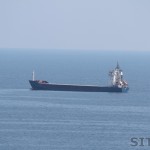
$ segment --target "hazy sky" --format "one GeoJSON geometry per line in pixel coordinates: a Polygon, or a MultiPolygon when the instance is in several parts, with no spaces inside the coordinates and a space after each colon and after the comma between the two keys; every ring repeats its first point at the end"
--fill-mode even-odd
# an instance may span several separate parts
{"type": "Polygon", "coordinates": [[[23,48],[56,49],[85,49],[110,50],[150,50],[150,0],[0,0],[0,48],[23,48]]]}

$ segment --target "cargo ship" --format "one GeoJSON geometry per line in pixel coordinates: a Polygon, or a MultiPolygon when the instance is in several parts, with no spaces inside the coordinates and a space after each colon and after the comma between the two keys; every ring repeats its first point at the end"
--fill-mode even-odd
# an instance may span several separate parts
{"type": "Polygon", "coordinates": [[[68,91],[85,92],[127,92],[129,89],[128,84],[123,78],[123,72],[120,68],[118,62],[116,68],[109,72],[110,80],[111,80],[111,84],[109,86],[105,86],[89,85],[85,85],[67,84],[62,84],[50,83],[44,80],[35,80],[35,74],[33,70],[32,76],[32,80],[29,80],[29,82],[32,88],[32,90],[42,90],[59,91],[68,91]]]}

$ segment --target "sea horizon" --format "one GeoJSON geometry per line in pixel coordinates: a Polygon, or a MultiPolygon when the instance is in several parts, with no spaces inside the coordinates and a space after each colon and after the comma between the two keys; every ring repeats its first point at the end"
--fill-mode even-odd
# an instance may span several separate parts
{"type": "MultiPolygon", "coordinates": [[[[115,52],[111,53],[98,51],[99,52],[70,52],[70,53],[63,51],[59,52],[53,51],[46,52],[38,51],[19,51],[21,52],[13,51],[0,51],[0,62],[1,66],[0,81],[0,149],[6,150],[9,149],[22,149],[26,150],[41,149],[71,150],[76,149],[89,150],[93,149],[97,150],[101,149],[105,150],[112,149],[120,149],[124,150],[137,148],[131,140],[133,138],[149,138],[148,132],[149,128],[149,120],[150,108],[149,93],[150,81],[148,80],[150,75],[149,66],[149,53],[139,53],[115,52]],[[117,60],[124,74],[124,79],[128,82],[130,90],[126,93],[104,93],[72,92],[44,91],[32,91],[29,82],[32,77],[32,71],[35,70],[35,79],[46,80],[52,83],[67,84],[65,83],[85,85],[84,84],[100,85],[110,85],[110,79],[108,75],[109,71],[116,68],[117,60]]],[[[148,148],[146,141],[145,142],[145,147],[148,148]]]]}

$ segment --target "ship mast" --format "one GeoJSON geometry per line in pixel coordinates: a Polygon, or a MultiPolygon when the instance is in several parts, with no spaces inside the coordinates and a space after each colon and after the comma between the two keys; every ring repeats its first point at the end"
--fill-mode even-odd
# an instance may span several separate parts
{"type": "Polygon", "coordinates": [[[35,81],[35,73],[33,69],[32,76],[32,80],[35,81]]]}

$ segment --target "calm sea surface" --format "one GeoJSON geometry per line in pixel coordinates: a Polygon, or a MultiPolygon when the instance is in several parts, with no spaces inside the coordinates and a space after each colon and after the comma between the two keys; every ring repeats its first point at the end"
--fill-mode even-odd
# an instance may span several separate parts
{"type": "Polygon", "coordinates": [[[131,137],[142,138],[150,138],[150,52],[120,52],[76,51],[60,51],[24,50],[1,50],[0,53],[0,150],[123,150],[148,149],[150,148],[145,141],[145,147],[139,146],[131,146],[131,137]],[[28,81],[32,76],[32,72],[34,69],[36,75],[36,79],[43,79],[50,82],[59,83],[106,85],[110,84],[108,75],[108,71],[116,67],[117,60],[124,72],[124,78],[128,81],[130,88],[129,93],[91,93],[69,92],[37,91],[31,91],[28,81]]]}

